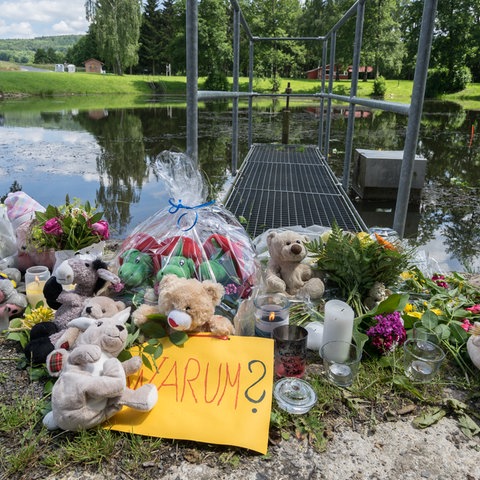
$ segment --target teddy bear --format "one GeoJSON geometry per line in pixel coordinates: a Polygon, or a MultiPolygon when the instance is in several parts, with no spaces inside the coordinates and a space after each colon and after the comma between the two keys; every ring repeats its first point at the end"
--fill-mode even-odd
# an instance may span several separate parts
{"type": "Polygon", "coordinates": [[[77,431],[92,428],[106,421],[126,406],[144,412],[150,411],[157,402],[158,396],[156,387],[152,384],[145,384],[135,390],[127,387],[126,377],[138,371],[143,364],[139,355],[122,362],[117,358],[126,346],[128,332],[125,324],[130,315],[130,307],[110,317],[99,320],[84,317],[80,317],[69,322],[68,326],[79,328],[82,332],[73,351],[60,353],[66,358],[59,376],[53,387],[51,401],[52,409],[44,418],[43,423],[50,430],[61,429],[71,431],[77,431]]]}
{"type": "Polygon", "coordinates": [[[307,256],[307,251],[305,244],[309,239],[305,236],[290,230],[281,231],[277,230],[269,233],[267,237],[267,244],[269,255],[265,279],[267,292],[272,293],[284,293],[290,296],[307,296],[312,300],[320,299],[323,295],[325,289],[324,284],[312,267],[303,261],[307,256]]]}
{"type": "Polygon", "coordinates": [[[225,290],[221,284],[208,280],[200,281],[194,278],[183,278],[170,274],[163,277],[159,285],[158,301],[157,305],[141,305],[132,315],[135,325],[140,326],[148,320],[148,315],[155,314],[162,314],[167,316],[167,323],[171,329],[189,332],[210,332],[222,336],[235,334],[232,322],[226,317],[215,314],[215,307],[220,304],[225,290]]]}
{"type": "Polygon", "coordinates": [[[110,317],[126,308],[126,304],[121,301],[117,301],[109,296],[98,295],[86,299],[83,305],[83,308],[80,314],[81,317],[87,317],[97,319],[106,317],[110,317]]]}

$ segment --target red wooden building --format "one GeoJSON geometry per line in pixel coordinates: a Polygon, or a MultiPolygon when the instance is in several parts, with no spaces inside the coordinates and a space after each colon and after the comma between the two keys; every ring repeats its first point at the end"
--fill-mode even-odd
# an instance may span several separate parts
{"type": "MultiPolygon", "coordinates": [[[[346,70],[339,70],[337,73],[337,67],[335,64],[333,72],[335,80],[339,79],[342,80],[351,79],[353,67],[349,66],[346,70]]],[[[322,75],[322,67],[317,67],[317,68],[307,71],[307,79],[321,79],[322,75]]],[[[373,67],[369,66],[360,66],[359,69],[359,77],[364,78],[365,68],[367,72],[367,78],[373,78],[373,67]]],[[[326,73],[326,79],[329,79],[330,69],[330,65],[327,65],[325,75],[326,73]]]]}

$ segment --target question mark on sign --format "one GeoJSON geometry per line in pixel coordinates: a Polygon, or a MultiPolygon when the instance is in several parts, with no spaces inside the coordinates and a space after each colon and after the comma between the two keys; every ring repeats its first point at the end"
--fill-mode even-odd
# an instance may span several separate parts
{"type": "MultiPolygon", "coordinates": [[[[248,364],[248,369],[250,373],[253,373],[253,368],[254,364],[258,364],[261,368],[260,377],[252,384],[245,390],[245,396],[247,400],[253,403],[257,404],[263,401],[267,392],[264,389],[258,399],[252,398],[249,392],[252,388],[259,384],[265,377],[266,373],[266,367],[265,363],[260,360],[251,360],[248,364]]],[[[257,413],[257,409],[255,407],[251,409],[253,413],[257,413]]]]}

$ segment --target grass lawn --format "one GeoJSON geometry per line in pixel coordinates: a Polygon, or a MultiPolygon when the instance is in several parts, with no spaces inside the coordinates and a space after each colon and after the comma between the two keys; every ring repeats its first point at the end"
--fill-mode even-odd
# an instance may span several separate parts
{"type": "MultiPolygon", "coordinates": [[[[78,72],[73,74],[56,72],[51,71],[53,67],[44,72],[30,72],[20,71],[18,65],[0,61],[0,93],[8,95],[47,97],[56,96],[101,95],[149,95],[153,93],[171,95],[184,95],[186,91],[186,76],[176,76],[128,75],[118,76],[110,74],[103,75],[78,72]]],[[[386,80],[387,87],[385,100],[409,104],[412,90],[412,81],[402,80],[386,80]]],[[[480,109],[480,84],[471,84],[464,90],[455,94],[445,96],[441,99],[454,101],[469,109],[480,109]]],[[[320,91],[320,82],[315,80],[299,79],[281,79],[279,92],[284,93],[289,82],[293,94],[313,94],[320,91]]],[[[271,81],[267,79],[254,79],[253,90],[259,93],[271,93],[271,81]]],[[[350,92],[350,81],[346,80],[334,81],[333,89],[334,93],[348,96],[350,92]]],[[[362,97],[369,97],[373,89],[373,80],[366,81],[359,81],[357,96],[362,97]]],[[[239,86],[241,91],[248,91],[248,77],[240,77],[239,86]]],[[[203,90],[204,78],[199,78],[199,89],[203,90]]]]}

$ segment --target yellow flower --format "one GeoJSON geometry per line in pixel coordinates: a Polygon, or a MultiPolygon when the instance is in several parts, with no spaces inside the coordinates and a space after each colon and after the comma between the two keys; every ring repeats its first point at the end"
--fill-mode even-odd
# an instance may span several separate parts
{"type": "Polygon", "coordinates": [[[443,314],[442,310],[438,309],[440,308],[431,308],[430,310],[438,316],[444,315],[443,314]]]}
{"type": "Polygon", "coordinates": [[[409,313],[414,312],[415,310],[415,306],[413,304],[409,303],[408,303],[405,305],[404,312],[409,313]]]}
{"type": "Polygon", "coordinates": [[[364,246],[365,246],[373,242],[373,241],[370,235],[366,232],[359,232],[358,234],[357,232],[357,237],[359,240],[361,245],[364,246]]]}
{"type": "Polygon", "coordinates": [[[326,231],[320,236],[320,237],[323,243],[325,243],[327,242],[329,238],[331,233],[331,229],[326,231]]]}
{"type": "Polygon", "coordinates": [[[404,280],[414,279],[416,277],[412,274],[413,273],[409,271],[405,271],[401,273],[400,274],[400,278],[404,280]]]}
{"type": "Polygon", "coordinates": [[[54,316],[53,310],[48,307],[42,306],[35,309],[31,310],[31,312],[26,314],[22,320],[22,325],[26,328],[30,329],[35,325],[39,323],[53,320],[54,316]]]}
{"type": "Polygon", "coordinates": [[[415,317],[416,318],[421,319],[422,315],[423,317],[423,312],[413,311],[409,313],[409,316],[415,317]]]}

